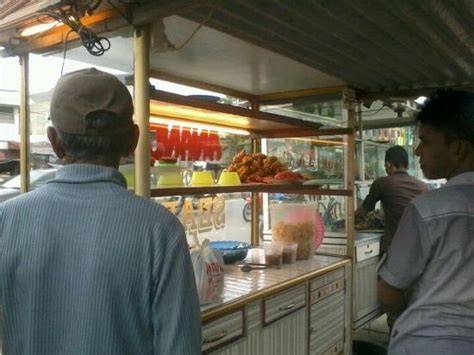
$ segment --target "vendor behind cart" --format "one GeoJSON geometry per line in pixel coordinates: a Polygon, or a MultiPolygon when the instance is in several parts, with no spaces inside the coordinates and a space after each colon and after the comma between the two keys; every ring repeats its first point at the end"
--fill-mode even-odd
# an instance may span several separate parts
{"type": "Polygon", "coordinates": [[[384,235],[381,242],[381,251],[384,253],[388,250],[404,210],[411,200],[415,197],[428,189],[425,183],[413,177],[408,174],[408,155],[405,149],[400,146],[393,146],[386,151],[385,158],[385,169],[387,176],[376,179],[372,184],[369,192],[362,204],[355,212],[355,218],[364,218],[370,212],[374,210],[377,202],[381,201],[382,207],[384,211],[385,219],[384,235]]]}

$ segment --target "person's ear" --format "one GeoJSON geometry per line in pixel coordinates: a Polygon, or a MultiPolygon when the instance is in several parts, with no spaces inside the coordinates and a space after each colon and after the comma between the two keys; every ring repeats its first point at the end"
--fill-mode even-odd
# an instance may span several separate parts
{"type": "Polygon", "coordinates": [[[59,159],[63,159],[64,158],[66,154],[66,150],[64,146],[64,144],[55,128],[51,126],[47,127],[47,136],[51,144],[53,150],[59,159]]]}
{"type": "Polygon", "coordinates": [[[453,152],[458,160],[461,161],[468,159],[468,157],[473,155],[474,154],[473,147],[470,142],[463,140],[458,140],[454,142],[453,143],[453,152]]]}
{"type": "Polygon", "coordinates": [[[133,124],[132,129],[130,135],[130,139],[129,144],[127,148],[124,152],[123,157],[126,157],[132,155],[136,148],[138,143],[139,135],[139,127],[135,124],[133,124]]]}

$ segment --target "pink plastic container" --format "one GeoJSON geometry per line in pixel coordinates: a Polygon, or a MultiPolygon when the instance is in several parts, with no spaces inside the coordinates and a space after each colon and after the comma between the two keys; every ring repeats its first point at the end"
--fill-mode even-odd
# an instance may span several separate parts
{"type": "Polygon", "coordinates": [[[272,240],[276,242],[297,243],[297,247],[296,260],[302,260],[310,259],[314,256],[315,246],[314,240],[316,228],[315,229],[317,214],[315,206],[307,204],[274,204],[270,205],[271,222],[272,240]]]}

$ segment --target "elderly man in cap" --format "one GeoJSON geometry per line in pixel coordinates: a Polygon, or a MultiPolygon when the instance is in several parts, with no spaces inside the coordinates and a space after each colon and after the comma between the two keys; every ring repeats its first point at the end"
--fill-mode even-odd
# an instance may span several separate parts
{"type": "Polygon", "coordinates": [[[63,75],[53,93],[50,112],[52,125],[47,132],[55,154],[69,163],[58,171],[57,177],[43,187],[0,204],[0,300],[5,315],[3,354],[101,354],[201,354],[201,330],[200,311],[193,271],[183,228],[175,216],[157,203],[138,197],[127,191],[125,179],[117,170],[120,158],[130,155],[135,149],[139,135],[138,128],[132,121],[133,109],[132,99],[126,87],[112,75],[91,68],[63,75]]]}

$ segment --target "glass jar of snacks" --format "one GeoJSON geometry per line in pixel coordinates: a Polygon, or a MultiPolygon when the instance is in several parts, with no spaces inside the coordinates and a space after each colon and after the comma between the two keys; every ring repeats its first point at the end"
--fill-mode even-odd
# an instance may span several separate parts
{"type": "Polygon", "coordinates": [[[296,260],[302,260],[311,259],[314,254],[314,241],[316,217],[316,210],[313,205],[301,204],[286,203],[282,204],[274,204],[270,205],[271,224],[272,240],[276,242],[297,243],[296,260]]]}

